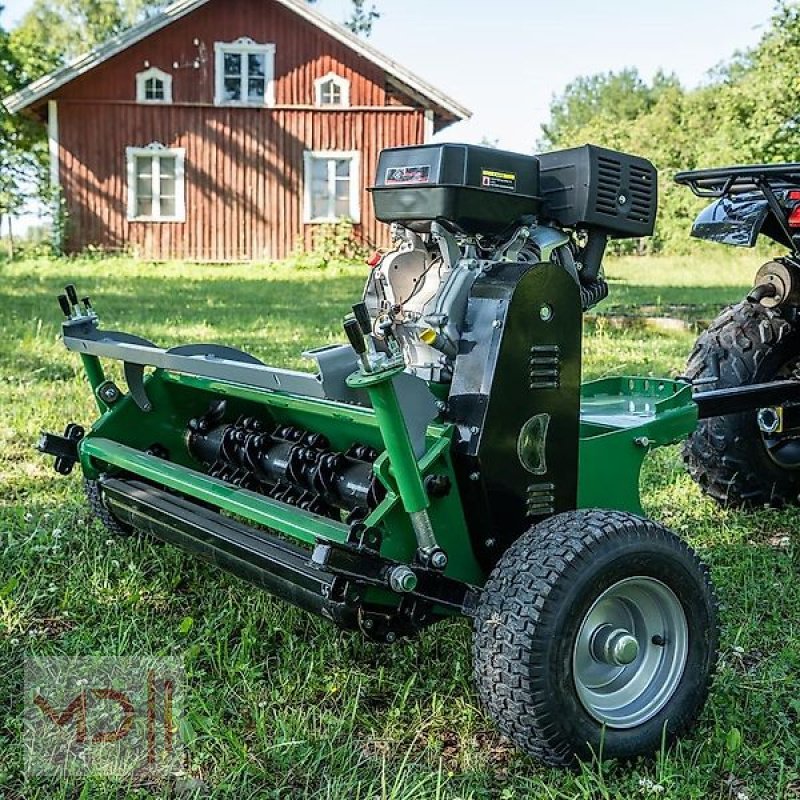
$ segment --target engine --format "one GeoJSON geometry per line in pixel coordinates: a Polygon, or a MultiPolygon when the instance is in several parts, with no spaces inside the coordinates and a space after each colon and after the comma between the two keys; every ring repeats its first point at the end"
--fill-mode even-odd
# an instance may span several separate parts
{"type": "Polygon", "coordinates": [[[481,147],[448,144],[384,150],[380,157],[376,184],[372,189],[377,219],[391,224],[393,246],[374,266],[363,295],[373,323],[373,334],[379,346],[388,327],[402,349],[408,371],[429,382],[448,383],[451,379],[473,287],[500,264],[536,264],[554,262],[563,267],[578,284],[584,311],[607,297],[608,289],[600,268],[608,239],[651,235],[657,203],[655,169],[647,160],[590,146],[533,157],[481,147]]]}

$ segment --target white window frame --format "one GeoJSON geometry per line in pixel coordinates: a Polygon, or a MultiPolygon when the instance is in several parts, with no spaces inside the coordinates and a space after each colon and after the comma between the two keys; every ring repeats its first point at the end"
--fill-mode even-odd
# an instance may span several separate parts
{"type": "MultiPolygon", "coordinates": [[[[343,218],[332,215],[321,217],[312,217],[312,188],[311,171],[313,162],[317,160],[350,160],[351,164],[350,175],[350,213],[346,218],[356,224],[360,223],[361,180],[360,161],[360,153],[356,151],[304,151],[304,224],[329,224],[338,222],[343,218]]],[[[331,187],[331,181],[335,182],[335,167],[329,173],[329,191],[331,187]]],[[[335,192],[329,202],[329,206],[335,207],[335,192]]]]}
{"type": "Polygon", "coordinates": [[[173,76],[166,72],[155,67],[136,74],[136,98],[138,103],[157,104],[170,104],[173,102],[172,93],[172,86],[173,76]],[[164,99],[148,99],[146,96],[146,85],[147,81],[154,78],[162,81],[164,89],[164,99]]]}
{"type": "Polygon", "coordinates": [[[275,71],[274,67],[275,53],[275,43],[257,43],[248,37],[243,37],[232,42],[215,42],[215,105],[220,106],[249,107],[268,107],[275,105],[275,71]],[[224,87],[225,74],[224,67],[224,57],[227,52],[242,55],[242,70],[241,81],[243,89],[247,88],[248,77],[246,56],[252,54],[265,54],[265,95],[263,103],[249,101],[247,91],[243,91],[241,100],[235,101],[225,100],[224,87]]]}
{"type": "Polygon", "coordinates": [[[168,148],[159,143],[155,142],[145,147],[126,147],[128,191],[128,199],[127,218],[129,222],[143,222],[170,223],[186,221],[185,189],[185,148],[168,148]],[[164,216],[160,214],[137,215],[137,175],[136,164],[138,157],[153,157],[152,174],[154,208],[158,206],[160,212],[160,157],[172,157],[176,158],[175,177],[175,214],[171,216],[164,216]]]}
{"type": "Polygon", "coordinates": [[[325,75],[315,80],[315,105],[319,108],[346,108],[350,106],[350,81],[346,78],[331,71],[325,75]],[[323,86],[329,82],[333,82],[340,88],[341,96],[341,101],[337,104],[323,103],[323,86]]]}

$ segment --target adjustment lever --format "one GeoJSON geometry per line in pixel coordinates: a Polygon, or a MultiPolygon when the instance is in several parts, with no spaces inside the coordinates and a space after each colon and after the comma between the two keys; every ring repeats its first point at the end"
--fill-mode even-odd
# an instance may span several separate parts
{"type": "Polygon", "coordinates": [[[357,319],[353,318],[347,318],[344,323],[344,330],[353,349],[359,357],[360,361],[365,372],[371,372],[371,366],[367,354],[367,349],[362,328],[357,319]]]}
{"type": "Polygon", "coordinates": [[[366,303],[360,302],[352,306],[354,316],[359,325],[365,337],[372,333],[372,322],[366,303]]]}

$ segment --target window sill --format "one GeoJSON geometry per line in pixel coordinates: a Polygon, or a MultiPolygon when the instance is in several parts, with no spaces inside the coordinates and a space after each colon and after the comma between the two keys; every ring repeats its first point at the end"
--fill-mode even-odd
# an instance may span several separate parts
{"type": "Polygon", "coordinates": [[[179,224],[187,222],[185,216],[177,216],[175,217],[128,217],[128,223],[170,223],[174,224],[177,223],[179,224]]]}
{"type": "Polygon", "coordinates": [[[304,219],[303,224],[307,225],[328,224],[337,224],[342,222],[346,222],[355,225],[360,224],[360,220],[349,216],[342,217],[330,217],[322,218],[304,219]]]}
{"type": "Polygon", "coordinates": [[[259,103],[239,101],[223,101],[215,100],[214,105],[215,107],[226,108],[239,108],[262,109],[271,108],[275,106],[274,102],[259,103]]]}

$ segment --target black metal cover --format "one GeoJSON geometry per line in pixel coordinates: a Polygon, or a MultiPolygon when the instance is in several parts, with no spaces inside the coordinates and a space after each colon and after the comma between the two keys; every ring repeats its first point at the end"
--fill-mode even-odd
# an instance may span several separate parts
{"type": "Polygon", "coordinates": [[[657,172],[652,163],[643,158],[591,145],[580,147],[539,155],[542,202],[542,216],[568,228],[583,226],[603,230],[613,238],[628,238],[649,236],[653,233],[657,209],[657,172]]]}
{"type": "Polygon", "coordinates": [[[399,222],[415,228],[442,218],[455,224],[466,233],[490,233],[502,231],[521,217],[537,213],[539,205],[539,165],[536,157],[460,143],[384,149],[380,154],[375,184],[372,188],[376,217],[384,223],[399,222]]]}

